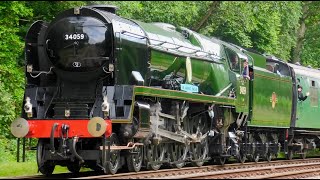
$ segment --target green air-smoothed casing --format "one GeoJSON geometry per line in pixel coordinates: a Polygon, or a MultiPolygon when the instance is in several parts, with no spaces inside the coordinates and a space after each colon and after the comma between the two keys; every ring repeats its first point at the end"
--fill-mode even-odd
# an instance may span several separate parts
{"type": "MultiPolygon", "coordinates": [[[[159,23],[146,23],[135,21],[127,27],[120,22],[113,21],[118,24],[114,25],[114,29],[121,29],[122,32],[115,33],[116,41],[116,48],[120,49],[121,55],[117,54],[117,78],[116,82],[124,84],[130,82],[130,74],[132,70],[136,70],[140,72],[145,81],[144,85],[149,86],[155,83],[159,87],[161,81],[169,76],[176,76],[184,78],[184,82],[199,88],[199,93],[190,93],[179,90],[170,98],[185,99],[184,95],[189,94],[189,100],[198,101],[201,96],[221,97],[229,99],[228,94],[233,87],[236,92],[235,101],[231,101],[230,105],[235,106],[237,112],[243,112],[248,114],[250,110],[249,104],[252,104],[252,118],[248,122],[249,126],[276,127],[282,128],[289,127],[291,122],[292,100],[292,79],[288,76],[281,76],[266,70],[266,58],[258,54],[246,51],[238,47],[216,39],[209,39],[209,38],[182,27],[175,27],[169,24],[159,23]],[[229,66],[228,58],[225,48],[230,49],[240,57],[246,58],[254,69],[254,80],[250,82],[246,80],[237,72],[232,71],[229,66]],[[187,67],[190,67],[187,62],[190,62],[191,68],[191,82],[187,82],[187,67]],[[251,91],[248,86],[252,87],[251,91]]],[[[156,89],[150,89],[150,92],[140,94],[146,96],[167,97],[167,95],[174,93],[170,90],[164,90],[154,93],[156,89]]],[[[242,73],[242,62],[240,62],[240,73],[242,73]]],[[[226,103],[221,101],[221,104],[229,105],[226,103]]]]}
{"type": "Polygon", "coordinates": [[[143,30],[136,24],[128,20],[120,19],[115,15],[112,21],[114,33],[115,45],[115,83],[118,85],[124,85],[133,84],[132,75],[131,76],[132,71],[139,71],[141,75],[145,78],[146,77],[149,57],[149,52],[147,46],[147,38],[138,38],[145,36],[143,30]],[[136,34],[135,36],[132,34],[136,34]]]}
{"type": "Polygon", "coordinates": [[[198,86],[200,93],[211,95],[215,95],[225,88],[231,83],[229,78],[227,61],[225,59],[225,55],[221,45],[213,42],[208,38],[189,30],[189,38],[186,38],[173,27],[167,26],[162,27],[151,23],[146,23],[135,21],[137,23],[143,28],[149,39],[149,46],[151,49],[151,58],[150,66],[151,76],[155,77],[158,79],[162,79],[167,75],[174,73],[181,77],[186,77],[186,57],[190,57],[192,70],[192,84],[198,86]],[[196,51],[211,53],[205,56],[195,53],[196,51]],[[182,48],[178,48],[180,45],[182,48]]]}
{"type": "Polygon", "coordinates": [[[296,80],[297,85],[299,85],[303,87],[303,95],[305,96],[308,91],[310,94],[305,101],[299,101],[297,98],[297,108],[296,121],[295,126],[298,128],[302,128],[319,129],[320,127],[320,119],[319,121],[320,113],[320,109],[319,105],[320,101],[319,97],[320,91],[320,71],[318,70],[313,69],[296,65],[290,64],[290,66],[295,70],[296,78],[297,82],[296,80]],[[300,82],[298,80],[299,78],[300,82]]]}
{"type": "Polygon", "coordinates": [[[133,85],[133,90],[137,85],[145,87],[142,92],[134,91],[132,96],[121,93],[115,94],[117,103],[115,109],[125,109],[125,115],[112,122],[132,122],[133,110],[136,96],[146,96],[177,99],[212,104],[210,103],[235,107],[236,112],[243,112],[248,115],[249,109],[248,103],[249,97],[248,93],[236,96],[240,98],[229,97],[230,91],[235,90],[235,94],[239,94],[240,85],[248,89],[248,83],[239,83],[238,81],[242,78],[239,73],[231,72],[229,65],[229,59],[221,42],[214,40],[183,27],[175,27],[169,24],[161,23],[144,23],[136,20],[122,19],[113,15],[109,15],[112,23],[114,42],[114,62],[110,61],[109,66],[114,64],[114,70],[112,74],[115,79],[115,86],[121,88],[126,88],[127,91],[132,91],[123,85],[133,85]],[[193,91],[188,91],[185,87],[189,87],[193,91]],[[128,107],[131,100],[130,110],[128,107]],[[177,82],[175,85],[171,84],[177,82]]]}
{"type": "MultiPolygon", "coordinates": [[[[216,63],[204,60],[191,58],[192,74],[192,83],[199,85],[199,91],[205,94],[215,95],[217,93],[222,89],[226,87],[229,83],[229,79],[227,71],[224,64],[216,63]]],[[[152,50],[151,55],[151,68],[155,71],[159,71],[159,78],[164,78],[165,75],[169,74],[174,71],[178,70],[177,74],[185,77],[186,69],[186,57],[180,57],[170,54],[166,54],[160,51],[152,50]]]]}

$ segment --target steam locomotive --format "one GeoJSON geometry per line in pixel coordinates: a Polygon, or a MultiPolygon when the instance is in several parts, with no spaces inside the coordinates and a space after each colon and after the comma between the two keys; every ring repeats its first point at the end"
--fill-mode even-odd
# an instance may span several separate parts
{"type": "Polygon", "coordinates": [[[139,171],[143,168],[157,170],[164,165],[180,168],[186,165],[201,166],[207,162],[223,164],[230,158],[235,158],[240,162],[265,160],[270,161],[284,151],[288,159],[292,159],[295,153],[306,159],[306,151],[319,147],[319,134],[320,122],[315,119],[320,116],[319,103],[319,90],[320,74],[318,70],[287,63],[272,56],[263,55],[217,39],[207,37],[184,27],[177,27],[164,23],[148,23],[116,16],[117,7],[101,5],[72,8],[61,13],[50,23],[39,21],[34,22],[27,33],[25,47],[26,83],[21,117],[16,119],[11,125],[11,132],[15,137],[37,138],[37,162],[39,171],[46,175],[51,175],[56,165],[66,166],[71,172],[79,172],[81,167],[87,167],[97,171],[114,174],[121,168],[126,168],[130,171],[139,171]],[[298,83],[306,91],[310,91],[310,96],[304,101],[298,101],[297,87],[298,83]],[[243,67],[244,62],[250,63],[248,67],[243,67]],[[245,78],[242,74],[250,75],[245,78]]]}

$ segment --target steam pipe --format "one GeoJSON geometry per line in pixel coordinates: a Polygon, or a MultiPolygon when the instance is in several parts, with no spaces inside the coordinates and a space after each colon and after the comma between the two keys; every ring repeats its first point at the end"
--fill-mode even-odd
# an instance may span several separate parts
{"type": "Polygon", "coordinates": [[[77,139],[79,138],[75,137],[72,139],[72,143],[71,150],[72,154],[82,163],[84,163],[84,161],[82,157],[76,152],[76,147],[77,139]]]}
{"type": "Polygon", "coordinates": [[[58,125],[58,123],[54,123],[54,125],[52,127],[50,138],[50,149],[52,150],[50,150],[52,154],[55,153],[54,140],[54,133],[58,125]]]}

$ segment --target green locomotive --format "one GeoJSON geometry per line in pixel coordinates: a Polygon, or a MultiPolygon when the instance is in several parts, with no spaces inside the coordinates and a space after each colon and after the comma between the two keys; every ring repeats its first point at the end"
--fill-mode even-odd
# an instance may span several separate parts
{"type": "Polygon", "coordinates": [[[232,44],[217,39],[204,36],[185,27],[177,27],[164,23],[148,23],[122,18],[115,14],[115,8],[110,6],[90,6],[64,11],[49,24],[38,22],[32,25],[26,37],[27,65],[27,82],[25,96],[23,117],[12,123],[12,133],[18,137],[39,138],[37,161],[41,174],[51,174],[55,165],[67,166],[70,171],[77,172],[82,166],[114,174],[121,168],[127,166],[129,171],[140,171],[141,167],[157,170],[163,165],[169,165],[180,168],[189,163],[200,167],[206,162],[224,163],[229,158],[234,158],[243,163],[248,159],[256,162],[261,159],[269,161],[283,150],[290,160],[295,152],[305,158],[307,149],[316,148],[319,144],[317,130],[320,124],[315,121],[314,117],[319,114],[318,101],[320,75],[317,71],[290,64],[273,57],[251,52],[232,44]],[[298,102],[297,80],[312,95],[304,102],[298,102]],[[112,120],[112,135],[110,127],[107,120],[112,120]],[[44,124],[51,129],[44,132],[44,124]],[[41,72],[50,71],[40,76],[41,72]],[[45,94],[51,98],[44,99],[45,94]],[[83,128],[87,122],[88,129],[83,128]]]}

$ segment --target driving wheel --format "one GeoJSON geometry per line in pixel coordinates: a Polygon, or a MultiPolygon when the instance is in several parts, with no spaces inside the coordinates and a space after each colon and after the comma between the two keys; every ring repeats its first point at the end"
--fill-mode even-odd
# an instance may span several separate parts
{"type": "Polygon", "coordinates": [[[55,166],[52,161],[45,161],[44,159],[46,152],[46,151],[50,150],[45,148],[47,147],[45,145],[49,143],[49,141],[45,139],[39,139],[38,142],[37,146],[37,150],[36,154],[37,156],[37,160],[38,170],[43,174],[46,176],[48,176],[52,174],[54,170],[55,166]]]}

